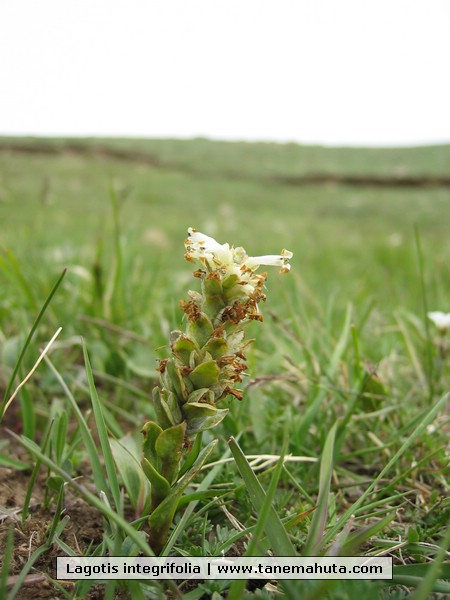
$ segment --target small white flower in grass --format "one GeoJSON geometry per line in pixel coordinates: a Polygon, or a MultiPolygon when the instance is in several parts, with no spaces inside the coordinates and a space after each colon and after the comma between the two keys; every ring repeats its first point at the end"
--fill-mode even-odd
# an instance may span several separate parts
{"type": "Polygon", "coordinates": [[[188,238],[185,242],[186,251],[186,257],[188,260],[197,259],[203,262],[204,259],[218,263],[229,264],[233,264],[233,254],[228,243],[220,244],[213,238],[202,233],[193,228],[188,228],[188,238]]]}
{"type": "Polygon", "coordinates": [[[285,249],[283,249],[279,255],[267,255],[256,257],[247,257],[244,264],[253,270],[257,269],[260,265],[269,266],[280,266],[280,273],[285,273],[289,271],[291,267],[289,260],[293,257],[293,253],[285,249]]]}
{"type": "Polygon", "coordinates": [[[435,325],[439,330],[443,332],[447,331],[450,327],[450,313],[446,313],[439,311],[428,312],[428,317],[435,325]]]}
{"type": "Polygon", "coordinates": [[[206,260],[211,269],[225,269],[230,272],[240,273],[244,273],[249,270],[253,273],[261,266],[275,266],[280,267],[280,273],[287,273],[291,268],[289,261],[294,254],[284,248],[279,255],[265,255],[257,257],[249,257],[243,247],[230,247],[228,243],[220,244],[213,238],[202,233],[193,228],[188,228],[188,238],[185,242],[185,246],[187,251],[185,257],[192,262],[194,258],[199,260],[204,264],[206,260]]]}

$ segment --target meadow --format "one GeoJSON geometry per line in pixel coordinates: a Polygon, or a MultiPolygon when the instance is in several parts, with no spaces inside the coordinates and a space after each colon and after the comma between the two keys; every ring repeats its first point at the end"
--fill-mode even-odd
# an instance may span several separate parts
{"type": "Polygon", "coordinates": [[[0,441],[0,598],[166,598],[340,598],[436,599],[450,592],[448,466],[450,332],[440,332],[427,317],[428,310],[450,311],[450,224],[449,146],[402,149],[347,149],[188,140],[51,140],[2,138],[0,144],[0,390],[4,409],[0,441]],[[158,360],[167,357],[170,331],[184,327],[179,303],[198,283],[183,256],[187,227],[194,227],[220,241],[244,247],[250,255],[276,254],[284,247],[293,252],[291,273],[283,275],[268,269],[267,301],[259,306],[265,321],[250,323],[248,365],[242,385],[243,399],[225,398],[229,413],[216,428],[205,432],[205,441],[220,440],[212,454],[181,500],[164,554],[174,556],[209,556],[275,553],[291,548],[298,554],[386,555],[394,558],[394,581],[269,581],[139,582],[55,581],[55,556],[148,554],[145,511],[138,498],[149,490],[138,469],[142,424],[155,416],[150,392],[158,381],[158,360]],[[11,403],[7,402],[59,327],[63,329],[34,373],[11,403]],[[232,454],[227,440],[235,437],[249,462],[232,454]],[[129,453],[137,458],[130,469],[129,453]]]}

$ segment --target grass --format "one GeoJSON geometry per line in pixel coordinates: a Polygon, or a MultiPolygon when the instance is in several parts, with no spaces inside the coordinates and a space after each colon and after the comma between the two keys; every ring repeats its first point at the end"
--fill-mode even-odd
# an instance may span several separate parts
{"type": "Polygon", "coordinates": [[[426,310],[450,310],[449,245],[450,191],[447,187],[385,187],[330,184],[289,186],[282,178],[322,172],[343,175],[446,177],[450,147],[381,150],[307,148],[293,145],[212,143],[205,140],[78,140],[76,150],[67,151],[68,141],[2,139],[0,147],[0,385],[3,407],[60,326],[62,330],[36,371],[13,400],[1,423],[0,460],[0,554],[5,557],[0,579],[0,594],[11,600],[15,597],[108,598],[270,598],[275,590],[236,582],[171,583],[115,582],[55,582],[52,561],[57,554],[114,555],[151,554],[145,536],[148,485],[139,470],[139,429],[154,414],[149,392],[157,380],[157,359],[166,356],[169,332],[182,322],[178,302],[195,285],[189,264],[183,260],[183,241],[188,225],[245,248],[254,255],[278,252],[283,246],[295,252],[290,276],[269,275],[263,324],[252,324],[253,344],[243,402],[225,400],[231,411],[219,427],[205,435],[205,443],[219,440],[201,475],[188,484],[164,555],[256,554],[256,550],[303,553],[386,554],[394,557],[394,582],[273,582],[285,598],[351,598],[364,593],[369,598],[436,598],[449,591],[448,405],[450,339],[427,322],[426,310]],[[40,597],[28,583],[44,582],[40,597]],[[21,145],[50,152],[16,150],[21,145]]]}

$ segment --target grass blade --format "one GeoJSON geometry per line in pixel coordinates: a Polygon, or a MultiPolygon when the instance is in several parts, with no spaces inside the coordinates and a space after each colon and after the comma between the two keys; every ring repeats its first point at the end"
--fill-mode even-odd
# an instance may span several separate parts
{"type": "Polygon", "coordinates": [[[84,498],[88,503],[94,507],[108,519],[120,527],[124,533],[130,537],[144,554],[146,556],[154,556],[154,554],[149,546],[143,539],[141,533],[137,531],[117,513],[111,509],[95,495],[88,491],[85,487],[81,485],[47,456],[42,453],[38,445],[31,440],[20,436],[10,431],[10,435],[23,446],[33,455],[48,467],[60,476],[84,498]]]}
{"type": "MultiPolygon", "coordinates": [[[[261,513],[266,497],[266,495],[259,481],[253,472],[244,454],[235,439],[231,437],[228,443],[239,470],[247,488],[252,503],[258,513],[261,513]]],[[[297,553],[279,517],[275,511],[272,505],[270,505],[269,516],[267,520],[265,529],[275,555],[280,556],[296,556],[297,553]]]]}
{"type": "MultiPolygon", "coordinates": [[[[109,441],[101,404],[97,393],[85,342],[82,341],[85,365],[95,420],[97,428],[108,478],[110,491],[114,500],[115,508],[120,512],[122,505],[120,491],[116,470],[116,468],[109,441]]],[[[102,490],[107,493],[107,489],[102,490]]]]}
{"type": "Polygon", "coordinates": [[[63,389],[73,409],[78,421],[80,428],[80,433],[87,451],[92,469],[93,476],[95,485],[98,492],[107,490],[108,486],[104,474],[97,449],[91,433],[78,405],[75,399],[60,374],[48,358],[46,357],[46,362],[52,372],[63,389]]]}
{"type": "Polygon", "coordinates": [[[440,574],[440,570],[450,545],[450,526],[449,526],[442,540],[439,551],[434,561],[428,569],[420,584],[409,600],[428,600],[430,592],[432,592],[435,584],[440,574]]]}
{"type": "Polygon", "coordinates": [[[322,546],[322,541],[328,514],[328,509],[333,462],[334,444],[337,426],[337,421],[330,431],[325,442],[321,460],[319,484],[319,493],[317,503],[317,507],[314,512],[310,530],[308,536],[303,553],[306,556],[315,556],[320,553],[322,546]]]}
{"type": "Polygon", "coordinates": [[[352,506],[351,505],[325,537],[325,543],[332,539],[335,535],[355,512],[366,500],[376,487],[379,482],[389,471],[398,460],[412,444],[417,439],[423,434],[427,427],[435,418],[440,411],[449,401],[450,393],[447,393],[432,407],[419,423],[417,427],[405,441],[399,449],[365,491],[352,506]]]}
{"type": "MultiPolygon", "coordinates": [[[[286,451],[287,443],[285,443],[278,462],[272,475],[268,490],[259,513],[257,522],[255,527],[248,547],[245,556],[249,557],[257,555],[260,538],[264,530],[267,530],[267,523],[272,509],[272,503],[283,468],[284,458],[286,451]]],[[[240,579],[232,581],[228,596],[228,600],[241,600],[246,584],[246,579],[240,579]]],[[[281,581],[282,588],[287,587],[289,589],[292,585],[289,581],[281,581]]]]}
{"type": "MultiPolygon", "coordinates": [[[[326,376],[330,381],[334,376],[343,354],[347,346],[351,328],[351,318],[352,314],[351,305],[347,309],[345,321],[341,335],[330,360],[330,363],[326,372],[326,376]]],[[[328,389],[324,387],[318,390],[317,394],[312,403],[307,410],[299,426],[296,434],[299,439],[304,439],[307,432],[328,393],[328,389]]]]}
{"type": "MultiPolygon", "coordinates": [[[[161,555],[162,556],[168,556],[171,550],[179,537],[183,532],[190,516],[193,512],[199,500],[193,500],[189,505],[184,512],[183,515],[172,533],[161,555]]],[[[197,493],[201,493],[209,489],[215,479],[223,468],[224,464],[222,463],[214,466],[208,474],[202,481],[197,489],[197,493]]],[[[228,449],[223,458],[224,459],[228,458],[229,451],[228,449]]],[[[183,497],[179,502],[178,507],[182,506],[183,497]]]]}
{"type": "Polygon", "coordinates": [[[434,392],[434,372],[433,349],[433,345],[430,333],[430,325],[428,317],[428,308],[425,277],[423,253],[422,252],[419,232],[417,224],[414,225],[414,230],[419,267],[420,283],[424,316],[424,322],[426,338],[427,342],[426,346],[427,354],[427,377],[430,400],[433,396],[434,392]]]}
{"type": "Polygon", "coordinates": [[[2,403],[0,407],[0,423],[4,415],[5,407],[13,387],[16,376],[21,366],[25,354],[30,344],[35,332],[41,321],[52,299],[60,285],[68,269],[64,269],[55,283],[39,313],[28,335],[24,345],[21,351],[5,391],[2,403]]]}

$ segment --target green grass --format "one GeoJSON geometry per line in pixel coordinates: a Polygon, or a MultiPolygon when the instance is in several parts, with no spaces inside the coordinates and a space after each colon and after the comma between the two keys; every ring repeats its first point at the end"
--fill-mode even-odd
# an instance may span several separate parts
{"type": "MultiPolygon", "coordinates": [[[[369,598],[425,598],[449,590],[448,521],[448,407],[450,338],[439,334],[424,316],[427,310],[450,310],[450,189],[445,187],[403,188],[333,185],[285,185],[281,179],[319,172],[383,177],[402,174],[424,177],[447,176],[450,147],[381,150],[308,148],[294,145],[213,143],[205,140],[89,140],[76,142],[84,151],[53,153],[12,152],[11,143],[58,148],[63,140],[2,140],[0,146],[0,390],[4,402],[35,364],[42,350],[60,325],[63,329],[47,356],[9,408],[3,420],[0,453],[0,503],[8,478],[24,472],[24,491],[22,535],[10,542],[8,519],[0,524],[0,552],[11,558],[29,523],[38,518],[30,498],[34,495],[44,503],[40,541],[13,581],[3,567],[0,589],[20,599],[26,577],[42,573],[62,598],[90,598],[94,592],[88,581],[60,588],[46,559],[57,548],[59,553],[116,554],[150,553],[141,516],[148,488],[140,476],[138,454],[126,469],[124,454],[139,445],[139,429],[153,414],[150,390],[157,380],[157,358],[166,357],[169,331],[180,326],[182,315],[177,302],[197,285],[183,256],[187,226],[193,226],[221,241],[241,245],[252,255],[278,253],[283,246],[294,252],[290,275],[269,274],[263,322],[251,325],[252,346],[243,402],[225,400],[231,412],[218,427],[205,435],[205,444],[218,437],[219,442],[210,460],[219,461],[195,479],[182,500],[165,555],[217,555],[223,550],[232,554],[293,547],[297,553],[337,551],[367,555],[390,551],[395,560],[395,586],[372,582],[291,582],[278,588],[286,598],[352,598],[364,593],[369,598]],[[70,531],[70,508],[76,496],[98,512],[102,527],[99,541],[80,547],[70,531]],[[254,475],[244,455],[282,455],[286,453],[285,463],[273,459],[260,469],[252,462],[254,475]],[[133,160],[94,151],[99,146],[140,154],[133,160]],[[65,277],[54,286],[66,266],[65,277]]],[[[171,594],[191,599],[203,597],[268,598],[271,592],[243,590],[242,584],[210,581],[191,587],[171,585],[171,594]]],[[[164,594],[162,584],[110,583],[104,587],[105,597],[158,598],[164,594]]]]}

